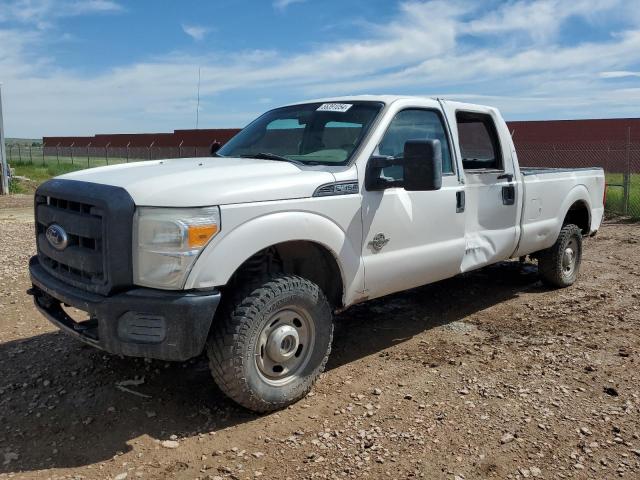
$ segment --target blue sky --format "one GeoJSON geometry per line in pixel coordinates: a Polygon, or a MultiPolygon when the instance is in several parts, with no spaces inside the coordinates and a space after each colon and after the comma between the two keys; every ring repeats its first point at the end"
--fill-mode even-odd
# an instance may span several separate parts
{"type": "Polygon", "coordinates": [[[506,119],[538,119],[640,116],[640,9],[631,2],[619,0],[453,0],[449,1],[333,0],[155,0],[0,0],[0,80],[3,84],[6,135],[11,137],[157,131],[195,127],[197,68],[201,69],[200,128],[242,126],[264,110],[287,102],[334,95],[376,93],[428,95],[494,105],[502,109],[506,119]]]}

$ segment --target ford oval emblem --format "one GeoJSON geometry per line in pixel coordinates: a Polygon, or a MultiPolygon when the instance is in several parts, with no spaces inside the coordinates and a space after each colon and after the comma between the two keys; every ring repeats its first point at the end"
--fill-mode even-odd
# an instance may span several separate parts
{"type": "Polygon", "coordinates": [[[69,238],[65,230],[61,226],[56,224],[51,224],[47,229],[45,233],[47,239],[50,245],[57,250],[62,251],[67,247],[69,242],[69,238]]]}

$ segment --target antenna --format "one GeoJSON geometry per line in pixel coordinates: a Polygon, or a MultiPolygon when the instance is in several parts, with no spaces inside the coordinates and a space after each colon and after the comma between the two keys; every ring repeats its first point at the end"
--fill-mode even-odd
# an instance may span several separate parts
{"type": "Polygon", "coordinates": [[[197,95],[196,119],[196,129],[198,129],[199,123],[199,114],[200,94],[201,73],[201,68],[199,65],[198,72],[197,95]]]}
{"type": "Polygon", "coordinates": [[[3,123],[2,100],[2,93],[1,89],[2,85],[0,82],[0,195],[8,194],[9,192],[8,177],[9,173],[7,164],[3,123]]]}

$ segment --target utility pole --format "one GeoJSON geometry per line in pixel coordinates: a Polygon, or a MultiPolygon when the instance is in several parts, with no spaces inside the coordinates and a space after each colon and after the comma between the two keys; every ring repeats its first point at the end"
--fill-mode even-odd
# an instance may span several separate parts
{"type": "Polygon", "coordinates": [[[196,129],[198,129],[199,125],[199,113],[200,97],[200,93],[201,73],[201,69],[199,66],[198,71],[198,76],[197,93],[197,97],[196,118],[196,129]]]}
{"type": "Polygon", "coordinates": [[[3,120],[2,97],[2,85],[0,82],[0,195],[5,195],[9,193],[8,174],[9,173],[8,168],[6,156],[5,144],[4,129],[3,120]]]}

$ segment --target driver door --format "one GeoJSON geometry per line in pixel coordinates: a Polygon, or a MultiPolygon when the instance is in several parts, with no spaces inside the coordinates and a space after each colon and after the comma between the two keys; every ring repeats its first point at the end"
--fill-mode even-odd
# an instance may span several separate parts
{"type": "Polygon", "coordinates": [[[365,275],[365,292],[369,299],[414,287],[453,276],[459,272],[465,249],[464,229],[465,225],[464,198],[464,185],[460,183],[455,171],[450,140],[446,132],[441,112],[434,109],[408,108],[398,112],[392,120],[375,153],[379,155],[401,158],[406,140],[418,140],[439,139],[441,144],[443,169],[442,189],[433,191],[407,191],[401,186],[403,179],[403,166],[395,166],[382,169],[381,176],[396,182],[393,187],[378,191],[363,190],[363,238],[362,253],[365,275]]]}

